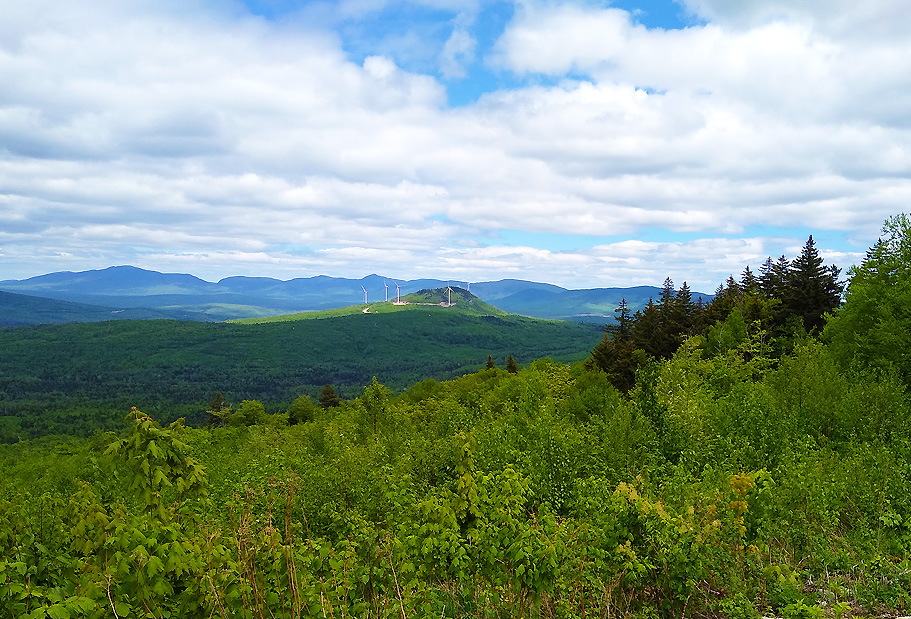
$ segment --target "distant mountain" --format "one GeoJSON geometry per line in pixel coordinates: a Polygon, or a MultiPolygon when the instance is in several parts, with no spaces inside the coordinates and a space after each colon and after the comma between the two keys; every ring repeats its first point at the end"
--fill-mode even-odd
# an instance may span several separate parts
{"type": "Polygon", "coordinates": [[[0,326],[10,326],[80,322],[93,322],[109,320],[144,319],[210,320],[205,314],[177,310],[171,311],[142,308],[123,309],[63,301],[42,297],[0,291],[0,326]]]}
{"type": "Polygon", "coordinates": [[[471,291],[479,297],[492,302],[523,292],[546,292],[558,293],[567,292],[567,289],[550,284],[531,282],[522,280],[510,279],[497,280],[499,281],[471,283],[467,285],[467,289],[471,291]]]}
{"type": "MultiPolygon", "coordinates": [[[[661,288],[650,286],[639,286],[627,288],[608,288],[569,290],[522,289],[508,296],[496,300],[496,305],[507,312],[542,318],[599,322],[611,322],[614,317],[614,311],[624,298],[633,313],[646,306],[651,299],[657,301],[661,292],[661,288]]],[[[700,293],[693,293],[694,302],[701,297],[704,302],[710,301],[714,296],[700,293]]]]}
{"type": "MultiPolygon", "coordinates": [[[[360,279],[337,278],[323,275],[285,280],[262,277],[233,276],[212,283],[188,274],[162,273],[130,266],[116,266],[100,270],[52,273],[21,280],[0,280],[0,290],[64,301],[100,306],[99,312],[140,308],[178,314],[185,320],[206,320],[217,321],[241,318],[272,316],[299,312],[332,309],[363,303],[366,288],[368,303],[385,300],[427,289],[464,287],[479,298],[508,312],[533,317],[598,322],[612,322],[614,309],[624,297],[633,310],[645,305],[650,298],[657,298],[660,291],[658,287],[608,288],[585,290],[570,290],[549,284],[512,279],[486,282],[450,282],[435,279],[397,280],[372,274],[360,279]]],[[[73,312],[73,321],[81,321],[79,312],[73,312]]],[[[711,295],[702,295],[708,301],[711,295]]]]}

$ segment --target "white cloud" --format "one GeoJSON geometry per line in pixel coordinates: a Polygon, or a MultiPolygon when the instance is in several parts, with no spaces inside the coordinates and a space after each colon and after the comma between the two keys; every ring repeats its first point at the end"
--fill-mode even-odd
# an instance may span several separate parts
{"type": "MultiPolygon", "coordinates": [[[[237,265],[275,275],[322,269],[331,274],[353,276],[380,270],[408,277],[435,274],[476,280],[518,276],[575,286],[659,283],[668,275],[710,289],[722,278],[783,249],[753,229],[767,226],[832,231],[828,256],[855,256],[838,234],[873,239],[884,217],[906,208],[911,196],[911,43],[895,32],[904,15],[898,3],[845,4],[840,0],[829,15],[823,3],[690,1],[686,5],[709,23],[677,31],[651,30],[633,23],[625,11],[582,3],[524,2],[500,39],[492,63],[529,83],[485,95],[477,104],[450,110],[444,86],[431,76],[406,71],[381,49],[356,62],[347,59],[339,35],[290,19],[275,23],[239,14],[224,15],[207,3],[74,3],[44,1],[0,9],[0,230],[1,278],[30,276],[66,263],[68,270],[133,262],[153,269],[157,260],[193,273],[197,259],[209,272],[228,276],[237,265]],[[489,244],[502,231],[583,237],[575,250],[489,244]],[[612,241],[653,229],[670,230],[697,239],[679,243],[624,244],[612,241]],[[591,248],[593,235],[610,240],[591,248]]],[[[451,34],[437,59],[444,77],[458,79],[474,62],[478,44],[471,33],[479,4],[444,0],[427,0],[421,5],[454,13],[441,28],[451,34]]],[[[389,3],[352,1],[331,9],[366,19],[389,3]]],[[[800,247],[802,231],[787,242],[800,247]]]]}
{"type": "Polygon", "coordinates": [[[450,79],[464,78],[467,74],[464,66],[474,60],[477,41],[471,36],[467,30],[460,28],[455,28],[445,43],[441,56],[441,72],[444,77],[450,79]]]}
{"type": "Polygon", "coordinates": [[[741,0],[734,2],[723,0],[680,0],[690,12],[702,18],[717,22],[728,28],[748,29],[775,21],[786,21],[810,24],[816,29],[842,38],[877,40],[887,37],[905,40],[911,24],[911,18],[900,0],[867,0],[863,2],[852,0],[741,0]]]}

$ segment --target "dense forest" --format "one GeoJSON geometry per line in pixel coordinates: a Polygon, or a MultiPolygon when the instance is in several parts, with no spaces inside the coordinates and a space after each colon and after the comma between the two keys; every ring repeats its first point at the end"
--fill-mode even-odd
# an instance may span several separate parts
{"type": "Polygon", "coordinates": [[[0,328],[0,443],[60,433],[90,436],[97,431],[121,428],[124,413],[134,405],[166,424],[183,416],[191,426],[203,423],[208,402],[219,391],[230,402],[263,401],[269,412],[281,412],[302,393],[315,397],[325,384],[332,384],[343,397],[356,397],[374,374],[397,392],[424,378],[448,379],[480,368],[490,353],[502,365],[510,354],[524,362],[545,356],[568,362],[583,359],[602,334],[598,325],[528,319],[496,312],[492,315],[471,314],[465,303],[452,308],[411,306],[409,311],[363,314],[358,307],[353,315],[318,314],[332,317],[260,324],[221,324],[160,320],[29,326],[0,328]]]}
{"type": "Polygon", "coordinates": [[[491,356],[486,368],[446,380],[425,379],[395,392],[374,377],[354,397],[342,398],[331,388],[301,395],[273,414],[256,399],[232,404],[223,394],[210,400],[206,425],[163,424],[133,408],[121,432],[100,432],[86,438],[50,436],[0,447],[0,617],[504,617],[754,617],[819,618],[906,614],[911,604],[911,357],[911,218],[890,218],[862,264],[850,270],[844,293],[837,268],[824,265],[811,238],[799,257],[772,261],[723,285],[711,303],[702,306],[668,281],[660,299],[633,315],[621,304],[617,321],[584,362],[568,364],[545,358],[501,370],[491,356]]]}

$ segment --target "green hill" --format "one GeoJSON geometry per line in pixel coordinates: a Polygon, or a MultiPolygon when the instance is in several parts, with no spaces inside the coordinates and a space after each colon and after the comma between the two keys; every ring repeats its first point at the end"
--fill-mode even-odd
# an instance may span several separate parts
{"type": "Polygon", "coordinates": [[[35,324],[49,324],[75,322],[91,322],[132,319],[146,320],[153,319],[206,320],[205,314],[180,308],[170,310],[162,308],[123,308],[94,305],[59,300],[36,296],[0,291],[0,326],[13,326],[35,324]]]}
{"type": "Polygon", "coordinates": [[[400,389],[425,378],[447,379],[482,367],[490,354],[501,368],[511,353],[521,364],[544,356],[567,362],[584,359],[601,338],[601,329],[590,325],[532,319],[504,314],[482,314],[479,303],[472,314],[457,304],[452,307],[411,305],[394,307],[395,311],[361,312],[333,316],[323,313],[323,320],[292,320],[263,324],[233,324],[156,320],[11,327],[0,329],[0,440],[51,433],[88,434],[99,428],[118,427],[128,407],[136,405],[165,421],[185,415],[192,424],[201,422],[207,403],[218,390],[231,402],[257,398],[277,411],[302,392],[315,396],[324,384],[333,384],[345,398],[359,394],[374,374],[390,388],[400,389]]]}
{"type": "Polygon", "coordinates": [[[332,309],[254,318],[244,318],[231,321],[240,324],[257,324],[331,318],[355,315],[372,315],[419,311],[430,312],[443,311],[446,315],[485,316],[508,316],[509,314],[485,302],[462,288],[452,287],[450,292],[445,288],[427,289],[401,296],[398,301],[394,300],[355,305],[332,309]]]}

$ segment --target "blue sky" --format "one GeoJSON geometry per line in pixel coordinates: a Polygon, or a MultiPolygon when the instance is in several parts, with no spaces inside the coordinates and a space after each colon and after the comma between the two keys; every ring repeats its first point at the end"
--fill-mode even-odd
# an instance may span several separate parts
{"type": "Polygon", "coordinates": [[[630,0],[607,2],[580,0],[341,0],[333,2],[282,0],[102,0],[88,5],[56,0],[0,7],[0,247],[0,280],[124,264],[215,279],[232,275],[361,277],[372,272],[403,280],[424,277],[478,281],[518,277],[576,288],[660,284],[666,276],[707,293],[749,264],[755,270],[767,256],[795,255],[811,233],[827,260],[845,268],[862,257],[887,217],[907,208],[911,194],[911,18],[900,0],[742,0],[630,0]]]}

